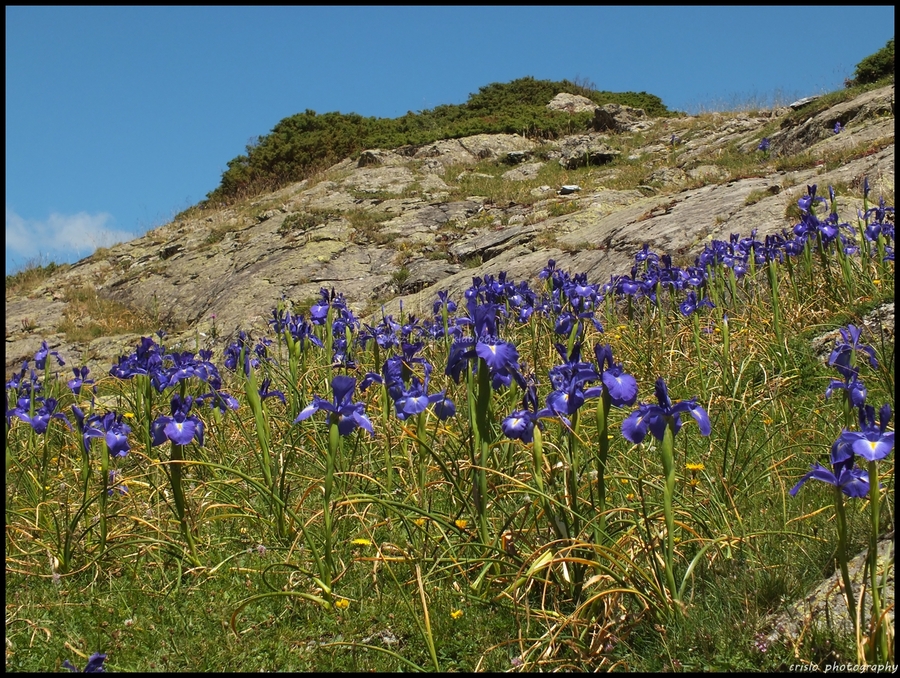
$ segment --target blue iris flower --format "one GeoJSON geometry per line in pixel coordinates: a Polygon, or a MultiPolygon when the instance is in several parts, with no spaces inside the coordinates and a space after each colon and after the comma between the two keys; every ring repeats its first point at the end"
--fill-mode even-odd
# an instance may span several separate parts
{"type": "Polygon", "coordinates": [[[885,403],[879,411],[879,421],[876,425],[874,409],[872,406],[859,407],[860,431],[852,431],[844,430],[834,445],[848,451],[854,455],[862,457],[868,461],[877,461],[888,456],[893,449],[894,443],[894,431],[885,431],[891,416],[891,406],[885,403]]]}
{"type": "MultiPolygon", "coordinates": [[[[107,654],[95,653],[90,656],[86,665],[83,671],[84,672],[106,672],[103,663],[107,657],[107,654]]],[[[83,672],[72,665],[67,659],[63,661],[62,666],[72,672],[83,672]]]]}
{"type": "Polygon", "coordinates": [[[356,379],[345,375],[337,375],[332,379],[333,403],[314,395],[312,403],[302,410],[294,421],[295,424],[312,416],[315,412],[322,410],[329,413],[329,418],[335,417],[337,421],[339,434],[343,436],[348,435],[357,427],[361,427],[371,434],[375,433],[370,421],[364,414],[365,407],[364,403],[351,403],[356,384],[356,379]]]}
{"type": "Polygon", "coordinates": [[[662,377],[656,380],[655,392],[659,405],[642,404],[626,418],[622,425],[623,436],[632,443],[639,444],[644,440],[648,431],[656,438],[661,441],[664,436],[666,428],[671,422],[673,435],[677,434],[681,426],[680,413],[688,412],[697,421],[702,435],[707,436],[711,433],[711,427],[708,415],[704,408],[698,405],[695,399],[686,400],[673,404],[668,394],[667,387],[662,377]]]}
{"type": "Polygon", "coordinates": [[[175,394],[171,400],[171,416],[160,416],[151,423],[152,445],[155,446],[161,444],[168,440],[178,445],[186,445],[196,439],[199,445],[203,446],[204,434],[204,423],[195,415],[189,415],[194,399],[190,396],[186,396],[183,400],[179,394],[175,394]]]}
{"type": "Polygon", "coordinates": [[[839,488],[845,495],[855,498],[861,498],[867,496],[869,489],[869,476],[865,470],[847,465],[835,466],[834,473],[818,463],[814,463],[810,472],[803,476],[789,492],[790,496],[795,496],[799,490],[808,480],[813,479],[825,482],[839,488]]]}

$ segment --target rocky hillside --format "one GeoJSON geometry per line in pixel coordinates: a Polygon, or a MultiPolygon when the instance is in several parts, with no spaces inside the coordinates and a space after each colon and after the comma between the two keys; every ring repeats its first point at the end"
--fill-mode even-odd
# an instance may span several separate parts
{"type": "Polygon", "coordinates": [[[339,163],[316,176],[253,200],[217,210],[193,209],[140,238],[98,252],[35,283],[7,286],[6,327],[6,374],[33,355],[43,338],[75,364],[88,363],[97,374],[106,373],[112,360],[158,326],[168,329],[170,346],[180,339],[188,349],[221,344],[239,329],[263,328],[273,307],[282,297],[302,306],[314,300],[323,286],[343,293],[359,316],[393,312],[427,314],[438,290],[448,289],[457,298],[475,276],[506,271],[512,279],[532,279],[551,257],[561,267],[599,281],[630,270],[635,252],[645,243],[658,252],[669,252],[678,264],[690,263],[706,242],[757,229],[761,235],[790,227],[796,220],[796,202],[810,184],[836,187],[841,218],[851,221],[861,203],[861,183],[867,176],[874,198],[894,199],[894,85],[852,96],[841,92],[774,110],[653,119],[640,110],[611,104],[600,108],[582,96],[561,95],[548,104],[574,113],[586,106],[595,111],[592,131],[542,143],[514,135],[481,135],[397,149],[373,149],[339,163]],[[768,152],[757,149],[764,136],[769,140],[768,152]]]}

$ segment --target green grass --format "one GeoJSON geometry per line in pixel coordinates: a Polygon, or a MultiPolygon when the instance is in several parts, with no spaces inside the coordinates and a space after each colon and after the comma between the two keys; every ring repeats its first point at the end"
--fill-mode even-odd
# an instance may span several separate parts
{"type": "Polygon", "coordinates": [[[57,331],[65,334],[67,342],[87,342],[100,337],[131,333],[151,334],[160,328],[163,318],[155,316],[146,310],[132,307],[112,299],[100,296],[93,286],[67,289],[64,296],[67,305],[57,331]]]}

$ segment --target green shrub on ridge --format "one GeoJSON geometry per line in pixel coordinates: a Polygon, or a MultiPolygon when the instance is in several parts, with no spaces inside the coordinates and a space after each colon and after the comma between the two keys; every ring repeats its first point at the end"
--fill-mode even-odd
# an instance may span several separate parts
{"type": "Polygon", "coordinates": [[[590,113],[573,114],[548,110],[545,105],[560,92],[585,96],[599,105],[615,103],[642,108],[651,116],[672,115],[658,97],[647,93],[596,91],[565,80],[558,82],[525,77],[506,83],[495,83],[482,87],[462,105],[444,105],[392,119],[333,112],[318,114],[310,109],[282,120],[256,144],[247,146],[246,153],[229,161],[219,186],[207,195],[206,206],[226,204],[303,179],[314,172],[369,148],[395,148],[479,134],[513,133],[541,139],[553,139],[563,135],[586,130],[592,118],[590,113]]]}

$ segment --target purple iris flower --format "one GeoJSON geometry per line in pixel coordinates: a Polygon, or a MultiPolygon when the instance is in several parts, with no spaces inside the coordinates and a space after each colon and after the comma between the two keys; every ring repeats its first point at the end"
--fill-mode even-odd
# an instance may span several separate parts
{"type": "Polygon", "coordinates": [[[42,341],[41,346],[34,356],[37,370],[43,370],[46,365],[46,361],[49,355],[54,356],[59,366],[64,366],[65,362],[61,357],[57,351],[50,351],[46,341],[42,341]]]}
{"type": "Polygon", "coordinates": [[[847,496],[855,498],[861,498],[867,496],[869,489],[869,479],[868,474],[865,470],[847,465],[840,465],[835,467],[835,473],[817,463],[814,463],[810,472],[803,476],[789,492],[790,496],[795,496],[799,490],[808,480],[813,479],[825,482],[837,487],[847,496]]]}
{"type": "Polygon", "coordinates": [[[456,414],[456,407],[452,400],[445,397],[440,400],[436,401],[434,405],[434,411],[440,420],[444,421],[456,414]]]}
{"type": "Polygon", "coordinates": [[[887,207],[883,195],[879,201],[879,206],[871,208],[865,212],[863,216],[867,223],[871,217],[874,217],[874,222],[880,225],[885,223],[887,213],[895,213],[895,207],[887,207]]]}
{"type": "Polygon", "coordinates": [[[204,436],[204,425],[198,416],[189,414],[194,401],[191,396],[186,396],[183,400],[177,392],[171,399],[171,416],[160,416],[151,423],[152,445],[155,446],[161,444],[168,440],[178,445],[186,445],[195,439],[202,447],[204,436]]]}
{"type": "Polygon", "coordinates": [[[707,411],[696,403],[696,398],[682,401],[673,404],[669,397],[666,384],[661,376],[656,380],[655,391],[659,405],[642,404],[626,418],[622,425],[623,436],[632,443],[639,444],[643,441],[648,431],[656,438],[661,441],[664,436],[666,428],[671,422],[673,435],[677,434],[681,426],[680,414],[688,411],[698,424],[702,435],[708,436],[712,430],[707,411]]]}
{"type": "Polygon", "coordinates": [[[512,439],[519,439],[526,443],[533,442],[533,432],[537,419],[532,411],[524,410],[517,410],[505,418],[501,423],[501,429],[506,436],[512,439]]]}
{"type": "MultiPolygon", "coordinates": [[[[103,663],[107,657],[107,654],[95,653],[90,656],[86,665],[83,671],[84,672],[106,672],[103,663]]],[[[62,666],[72,672],[83,672],[72,665],[67,659],[63,661],[62,666]]]]}
{"type": "Polygon", "coordinates": [[[861,329],[850,323],[846,328],[839,328],[843,341],[838,342],[829,357],[828,366],[834,366],[842,376],[847,377],[856,371],[851,365],[852,356],[857,352],[862,352],[868,355],[869,364],[874,368],[878,367],[874,347],[860,342],[861,329]]]}
{"type": "Polygon", "coordinates": [[[504,385],[508,386],[518,373],[518,352],[514,345],[497,337],[497,304],[491,303],[478,304],[474,296],[469,295],[471,288],[467,292],[468,319],[459,319],[463,324],[472,324],[476,339],[463,337],[454,342],[451,346],[445,373],[459,383],[460,377],[469,360],[477,357],[483,359],[490,371],[492,379],[492,387],[496,389],[504,385]]]}
{"type": "Polygon", "coordinates": [[[875,422],[874,408],[870,406],[860,407],[860,431],[852,431],[844,430],[834,445],[849,448],[850,452],[869,461],[877,461],[888,456],[893,449],[894,443],[894,431],[885,431],[891,416],[891,406],[885,403],[879,411],[879,424],[875,422]]]}
{"type": "Polygon", "coordinates": [[[508,438],[520,440],[525,443],[533,442],[534,429],[535,425],[539,425],[539,418],[553,416],[554,412],[547,409],[538,410],[537,388],[533,374],[527,378],[523,378],[525,385],[521,409],[515,411],[501,421],[501,429],[508,438]]]}
{"type": "Polygon", "coordinates": [[[518,350],[510,343],[491,336],[483,336],[475,343],[475,354],[484,360],[492,372],[505,372],[508,368],[517,366],[518,356],[518,350]]]}
{"type": "Polygon", "coordinates": [[[457,304],[453,301],[449,299],[449,290],[441,290],[437,292],[438,300],[433,303],[433,315],[441,315],[444,308],[450,314],[454,313],[457,309],[457,304]]]}
{"type": "Polygon", "coordinates": [[[213,390],[212,392],[198,396],[194,402],[198,405],[204,404],[208,402],[211,408],[217,408],[222,413],[229,409],[234,410],[239,409],[239,402],[232,396],[226,392],[217,390],[213,390]]]}
{"type": "Polygon", "coordinates": [[[259,366],[260,362],[258,355],[253,349],[251,339],[247,332],[241,330],[238,334],[238,339],[227,346],[224,351],[224,366],[231,371],[237,371],[239,362],[243,361],[242,367],[244,375],[249,375],[251,370],[259,366]]]}
{"type": "Polygon", "coordinates": [[[139,375],[151,376],[158,370],[162,369],[164,349],[160,346],[150,337],[142,337],[134,353],[127,356],[120,356],[116,364],[111,367],[109,375],[122,379],[129,379],[139,375]]]}
{"type": "Polygon", "coordinates": [[[37,434],[42,435],[46,432],[51,419],[58,419],[64,422],[69,429],[71,429],[71,425],[67,417],[62,413],[56,411],[58,403],[57,399],[53,398],[40,399],[40,405],[35,411],[33,416],[29,416],[30,399],[24,398],[20,398],[18,402],[17,407],[7,412],[8,417],[14,416],[28,423],[34,430],[37,434]]]}
{"type": "Polygon", "coordinates": [[[612,347],[608,344],[603,345],[597,343],[594,349],[597,362],[601,375],[602,386],[592,387],[585,391],[585,397],[594,397],[602,395],[602,388],[609,395],[611,404],[617,407],[630,406],[635,402],[638,390],[635,378],[631,375],[624,372],[622,365],[614,362],[612,352],[612,347]]]}
{"type": "Polygon", "coordinates": [[[104,438],[110,454],[117,457],[125,457],[131,448],[127,436],[131,431],[131,427],[122,422],[122,415],[111,412],[101,415],[94,414],[86,418],[79,407],[73,405],[72,409],[83,438],[84,451],[89,453],[89,442],[91,438],[104,438]]]}
{"type": "Polygon", "coordinates": [[[864,405],[867,395],[867,390],[862,380],[858,380],[857,370],[848,370],[844,381],[833,379],[829,385],[825,392],[825,397],[829,399],[836,389],[845,390],[852,406],[859,407],[864,405]]]}
{"type": "Polygon", "coordinates": [[[842,131],[843,127],[839,121],[837,121],[834,126],[833,130],[834,134],[838,134],[842,131]]]}
{"type": "Polygon", "coordinates": [[[87,376],[90,370],[87,366],[73,368],[74,377],[67,382],[68,387],[72,390],[74,394],[79,395],[83,386],[90,384],[94,384],[94,380],[87,379],[87,376]]]}
{"type": "Polygon", "coordinates": [[[706,296],[698,302],[696,293],[693,290],[688,292],[684,301],[679,306],[681,313],[685,316],[689,316],[696,312],[700,307],[705,306],[709,308],[715,308],[714,304],[706,296]]]}
{"type": "Polygon", "coordinates": [[[401,388],[398,397],[394,399],[396,414],[397,418],[401,421],[425,411],[429,405],[444,401],[446,396],[444,392],[428,395],[427,390],[427,381],[420,380],[417,376],[413,376],[409,388],[401,388]]]}
{"type": "Polygon", "coordinates": [[[153,372],[151,380],[158,393],[162,393],[165,389],[173,386],[186,379],[195,378],[207,383],[217,390],[221,385],[221,379],[215,365],[210,361],[211,351],[201,350],[196,358],[193,352],[174,352],[165,356],[171,364],[167,367],[161,367],[153,372]]]}
{"type": "Polygon", "coordinates": [[[113,494],[114,490],[118,490],[121,495],[128,494],[128,487],[124,484],[120,484],[116,485],[116,480],[120,474],[120,472],[116,470],[110,470],[108,474],[108,488],[107,493],[109,497],[113,494]]]}
{"type": "Polygon", "coordinates": [[[270,397],[276,397],[284,404],[286,404],[285,394],[279,390],[269,390],[272,379],[267,377],[263,380],[258,389],[259,395],[262,401],[270,397]]]}
{"type": "Polygon", "coordinates": [[[269,322],[278,334],[283,334],[288,333],[294,341],[299,343],[302,348],[307,340],[317,346],[322,347],[322,342],[314,333],[310,324],[305,319],[303,314],[295,315],[289,311],[285,311],[278,309],[273,309],[273,313],[274,319],[269,322]]]}
{"type": "Polygon", "coordinates": [[[815,203],[820,202],[827,206],[827,202],[826,199],[820,196],[816,196],[817,188],[817,184],[807,186],[808,194],[798,200],[798,205],[802,212],[813,213],[814,209],[815,203]]]}
{"type": "Polygon", "coordinates": [[[768,152],[770,147],[770,140],[767,138],[763,138],[758,145],[757,149],[763,152],[768,152]]]}
{"type": "Polygon", "coordinates": [[[294,421],[296,423],[310,417],[317,411],[322,410],[329,413],[329,418],[336,418],[340,435],[344,436],[349,434],[358,426],[374,435],[374,430],[370,421],[364,414],[365,404],[351,402],[356,383],[356,378],[343,375],[337,375],[332,379],[333,403],[325,400],[316,395],[313,396],[313,402],[301,411],[294,421]]]}
{"type": "Polygon", "coordinates": [[[374,327],[366,325],[364,330],[360,332],[359,337],[360,343],[364,350],[369,339],[374,339],[379,347],[383,349],[388,349],[400,344],[399,336],[400,324],[393,320],[392,316],[388,315],[383,317],[381,322],[374,327]]]}

